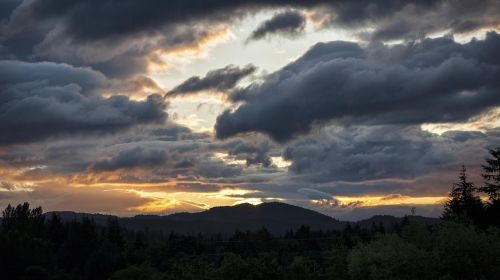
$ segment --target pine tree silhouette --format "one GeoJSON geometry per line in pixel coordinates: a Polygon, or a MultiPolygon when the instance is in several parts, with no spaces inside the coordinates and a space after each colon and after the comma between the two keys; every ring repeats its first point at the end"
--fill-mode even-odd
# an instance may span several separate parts
{"type": "Polygon", "coordinates": [[[491,158],[486,158],[486,164],[482,166],[483,173],[481,175],[485,181],[485,185],[479,188],[480,191],[486,193],[491,201],[500,199],[500,146],[493,149],[489,149],[489,154],[490,152],[491,158]]]}
{"type": "Polygon", "coordinates": [[[454,183],[447,202],[446,201],[444,212],[442,217],[445,219],[453,219],[468,222],[472,222],[476,224],[480,224],[482,219],[483,209],[483,205],[480,198],[476,194],[477,189],[473,183],[469,181],[465,165],[462,165],[458,182],[454,183]]]}

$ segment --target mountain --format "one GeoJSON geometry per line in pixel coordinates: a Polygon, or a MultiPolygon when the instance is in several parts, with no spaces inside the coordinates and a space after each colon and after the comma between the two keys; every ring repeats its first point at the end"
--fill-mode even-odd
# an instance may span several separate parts
{"type": "Polygon", "coordinates": [[[306,225],[315,230],[324,229],[339,229],[344,227],[344,223],[327,216],[314,211],[283,203],[273,202],[256,205],[246,204],[242,204],[234,206],[216,207],[210,209],[206,211],[195,213],[179,213],[166,216],[136,216],[132,218],[123,218],[119,221],[126,227],[132,229],[142,229],[147,228],[154,231],[188,233],[193,234],[201,232],[207,234],[229,234],[233,233],[237,230],[258,230],[264,227],[273,234],[282,234],[292,229],[296,229],[303,225],[306,225]]]}
{"type": "MultiPolygon", "coordinates": [[[[388,215],[375,215],[373,217],[355,222],[353,224],[365,229],[371,229],[373,225],[378,226],[382,225],[386,229],[390,229],[397,225],[400,225],[403,219],[400,217],[396,217],[388,215]]],[[[438,218],[425,217],[421,216],[408,216],[408,219],[427,226],[435,224],[439,222],[438,218]]]]}
{"type": "MultiPolygon", "coordinates": [[[[99,224],[105,224],[109,218],[118,218],[121,225],[128,229],[135,230],[148,230],[152,232],[173,232],[185,234],[231,234],[238,230],[258,230],[264,227],[271,233],[281,235],[290,230],[294,230],[303,225],[309,226],[313,230],[336,230],[343,229],[347,224],[358,225],[362,228],[371,228],[372,224],[382,224],[387,227],[400,223],[402,218],[398,218],[390,216],[375,216],[369,219],[353,223],[340,221],[320,213],[300,207],[278,202],[271,202],[257,205],[243,204],[232,206],[215,207],[208,210],[196,213],[178,213],[164,216],[154,215],[139,215],[132,217],[119,218],[115,216],[106,215],[68,212],[54,212],[64,220],[80,219],[84,217],[92,218],[99,224]]],[[[424,219],[437,220],[432,218],[420,217],[424,219]]]]}
{"type": "Polygon", "coordinates": [[[51,215],[54,214],[58,215],[63,221],[70,221],[75,219],[78,220],[85,218],[89,218],[94,220],[97,224],[105,224],[110,219],[118,218],[117,216],[102,214],[97,214],[83,213],[68,211],[51,211],[53,212],[48,212],[44,214],[46,217],[50,219],[51,215]]]}

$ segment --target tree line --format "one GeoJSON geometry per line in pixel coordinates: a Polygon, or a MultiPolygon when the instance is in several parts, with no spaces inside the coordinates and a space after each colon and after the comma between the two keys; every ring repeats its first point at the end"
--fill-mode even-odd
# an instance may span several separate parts
{"type": "Polygon", "coordinates": [[[446,220],[453,220],[465,223],[472,223],[480,227],[484,228],[491,225],[500,226],[500,147],[488,150],[490,155],[481,166],[482,171],[481,176],[484,180],[483,185],[478,187],[473,182],[469,181],[465,165],[462,165],[457,182],[453,184],[449,197],[445,205],[442,218],[446,220]],[[488,196],[486,201],[482,200],[480,196],[482,194],[488,196]]]}
{"type": "Polygon", "coordinates": [[[482,167],[484,184],[477,187],[468,179],[465,167],[460,171],[457,183],[453,184],[439,224],[428,226],[418,223],[412,215],[406,216],[401,223],[390,227],[374,224],[369,230],[348,224],[343,230],[331,231],[313,231],[305,225],[282,236],[273,236],[264,228],[258,231],[238,231],[228,237],[217,235],[186,235],[128,230],[120,226],[118,220],[110,218],[104,226],[87,217],[64,222],[57,214],[43,215],[41,207],[33,208],[27,203],[14,206],[9,205],[3,212],[2,225],[0,232],[0,279],[38,279],[57,280],[68,279],[97,280],[101,279],[122,280],[134,279],[147,280],[190,279],[411,279],[500,279],[500,233],[499,220],[500,166],[500,148],[490,150],[490,156],[482,167]]]}

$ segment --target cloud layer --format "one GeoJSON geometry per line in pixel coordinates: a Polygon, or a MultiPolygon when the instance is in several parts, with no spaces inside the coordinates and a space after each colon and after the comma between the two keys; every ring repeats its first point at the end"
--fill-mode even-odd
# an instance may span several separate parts
{"type": "Polygon", "coordinates": [[[115,95],[108,98],[101,97],[97,92],[107,89],[109,82],[101,73],[85,68],[75,68],[68,65],[45,62],[39,63],[30,63],[15,61],[0,61],[0,67],[2,74],[0,80],[0,128],[3,132],[0,136],[0,145],[37,141],[51,136],[75,133],[100,132],[112,132],[139,124],[160,123],[166,119],[166,104],[160,95],[150,95],[145,101],[133,101],[123,95],[115,95]]]}
{"type": "Polygon", "coordinates": [[[359,218],[378,213],[406,214],[409,207],[418,205],[422,214],[436,215],[461,163],[470,166],[471,179],[479,184],[478,169],[486,154],[486,150],[500,143],[499,121],[500,111],[500,3],[496,0],[379,1],[317,0],[308,1],[272,0],[191,0],[187,1],[133,0],[4,0],[0,5],[0,205],[28,200],[55,210],[95,211],[124,214],[192,211],[218,205],[279,200],[311,208],[342,218],[359,218]],[[287,37],[286,44],[281,40],[263,40],[275,36],[287,37]],[[211,124],[218,115],[214,130],[197,124],[211,124]]]}
{"type": "Polygon", "coordinates": [[[292,36],[296,36],[303,32],[305,27],[306,21],[305,17],[301,13],[296,11],[291,10],[276,14],[270,19],[264,22],[256,29],[255,29],[247,40],[247,41],[256,40],[262,39],[268,36],[277,35],[292,36]]]}
{"type": "Polygon", "coordinates": [[[499,104],[500,97],[497,93],[500,89],[500,58],[495,50],[500,44],[500,35],[490,32],[484,40],[471,42],[463,45],[446,38],[426,39],[420,43],[397,45],[392,46],[374,45],[364,48],[355,43],[341,42],[319,43],[295,61],[267,77],[264,83],[250,85],[234,94],[245,103],[233,111],[227,111],[218,117],[216,127],[217,138],[226,138],[236,134],[255,131],[265,133],[279,141],[285,141],[300,133],[306,133],[313,124],[334,121],[340,124],[417,124],[425,123],[463,121],[499,104]]]}
{"type": "Polygon", "coordinates": [[[256,67],[252,65],[248,65],[242,68],[233,65],[229,65],[219,69],[209,71],[206,76],[201,78],[197,76],[191,77],[180,84],[166,94],[166,97],[195,94],[204,91],[225,92],[235,87],[239,81],[255,72],[256,71],[256,67]]]}
{"type": "MultiPolygon", "coordinates": [[[[184,48],[197,48],[205,42],[220,36],[221,30],[250,14],[269,9],[293,8],[308,11],[308,19],[320,28],[338,28],[348,30],[367,40],[390,40],[423,38],[427,35],[441,32],[464,33],[499,25],[500,4],[495,0],[483,0],[473,3],[467,0],[439,1],[377,1],[373,0],[353,1],[342,0],[336,1],[320,0],[308,1],[272,0],[246,1],[241,0],[219,1],[192,0],[188,1],[166,1],[148,0],[147,4],[133,0],[81,1],[38,0],[14,1],[5,1],[0,28],[0,58],[48,59],[80,66],[90,65],[109,76],[124,77],[147,72],[149,62],[159,60],[158,53],[174,52],[184,48]],[[375,29],[370,33],[364,32],[368,28],[375,29]],[[85,17],[93,20],[82,21],[85,17]]],[[[281,12],[260,26],[253,35],[259,37],[278,32],[289,34],[302,30],[305,18],[296,12],[281,12]]]]}

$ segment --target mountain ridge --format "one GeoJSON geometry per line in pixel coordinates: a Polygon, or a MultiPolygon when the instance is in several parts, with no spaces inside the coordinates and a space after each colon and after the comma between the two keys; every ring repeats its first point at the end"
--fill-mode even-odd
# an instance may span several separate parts
{"type": "MultiPolygon", "coordinates": [[[[174,213],[167,215],[138,215],[131,217],[120,217],[112,215],[81,213],[69,211],[54,211],[45,213],[49,216],[53,213],[57,214],[64,220],[80,219],[85,217],[92,218],[98,224],[104,224],[111,218],[117,218],[123,227],[132,230],[146,230],[156,232],[173,232],[181,234],[231,234],[238,230],[258,230],[264,227],[273,234],[283,234],[291,230],[295,230],[303,225],[308,226],[313,230],[342,230],[348,225],[369,229],[374,225],[389,228],[401,222],[402,218],[386,215],[376,215],[368,219],[361,220],[356,222],[340,221],[334,218],[315,211],[297,206],[279,202],[270,202],[256,205],[246,204],[240,204],[233,206],[217,206],[204,211],[191,213],[187,212],[174,213]]],[[[410,218],[427,225],[435,224],[439,219],[419,216],[411,216],[410,218]]]]}

